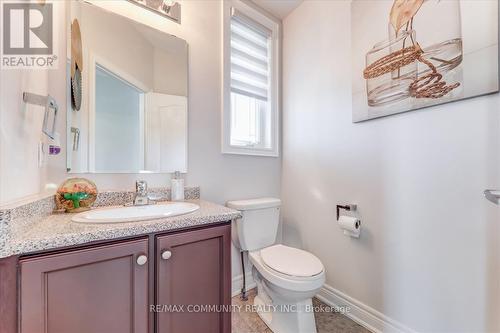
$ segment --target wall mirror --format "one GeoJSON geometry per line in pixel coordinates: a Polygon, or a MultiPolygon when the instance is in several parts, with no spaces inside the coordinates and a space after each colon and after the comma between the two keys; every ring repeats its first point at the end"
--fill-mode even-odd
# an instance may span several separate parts
{"type": "Polygon", "coordinates": [[[67,170],[71,173],[170,173],[176,171],[187,172],[187,131],[188,45],[184,40],[107,11],[95,5],[79,1],[71,1],[68,24],[67,87],[67,170]]]}

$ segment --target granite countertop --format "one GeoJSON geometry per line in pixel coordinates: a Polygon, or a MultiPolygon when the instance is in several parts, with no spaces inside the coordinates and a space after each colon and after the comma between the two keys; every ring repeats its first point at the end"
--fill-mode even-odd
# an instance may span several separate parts
{"type": "Polygon", "coordinates": [[[10,229],[4,231],[3,240],[0,244],[0,258],[39,251],[53,249],[68,246],[79,245],[95,241],[110,240],[159,232],[206,225],[231,220],[240,216],[240,212],[220,205],[201,200],[186,200],[200,205],[200,209],[192,213],[166,218],[145,221],[108,224],[90,224],[76,223],[71,221],[73,214],[54,214],[43,217],[25,217],[12,220],[10,229]]]}

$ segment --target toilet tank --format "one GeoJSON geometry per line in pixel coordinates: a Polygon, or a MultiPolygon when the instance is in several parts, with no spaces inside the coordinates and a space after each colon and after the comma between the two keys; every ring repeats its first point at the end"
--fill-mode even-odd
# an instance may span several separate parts
{"type": "Polygon", "coordinates": [[[232,232],[232,239],[235,246],[240,250],[249,251],[257,250],[274,244],[277,234],[279,222],[279,217],[281,201],[275,198],[260,198],[254,199],[231,201],[227,202],[227,207],[241,211],[242,217],[233,221],[232,232]]]}

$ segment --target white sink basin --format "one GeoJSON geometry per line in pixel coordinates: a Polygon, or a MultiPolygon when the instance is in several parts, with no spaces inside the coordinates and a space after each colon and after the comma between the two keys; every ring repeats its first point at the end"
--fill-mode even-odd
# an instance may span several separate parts
{"type": "Polygon", "coordinates": [[[76,215],[72,218],[72,221],[82,223],[97,223],[101,224],[110,223],[119,223],[141,221],[175,216],[187,214],[197,210],[201,207],[195,204],[186,202],[174,202],[172,203],[168,203],[152,205],[119,207],[110,207],[97,209],[80,213],[76,215]]]}

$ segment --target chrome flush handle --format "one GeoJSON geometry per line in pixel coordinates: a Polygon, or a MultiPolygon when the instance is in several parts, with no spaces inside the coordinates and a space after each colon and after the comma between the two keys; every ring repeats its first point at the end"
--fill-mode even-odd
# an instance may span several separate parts
{"type": "Polygon", "coordinates": [[[485,190],[484,193],[485,198],[491,202],[498,205],[499,203],[500,205],[500,190],[485,190]]]}

